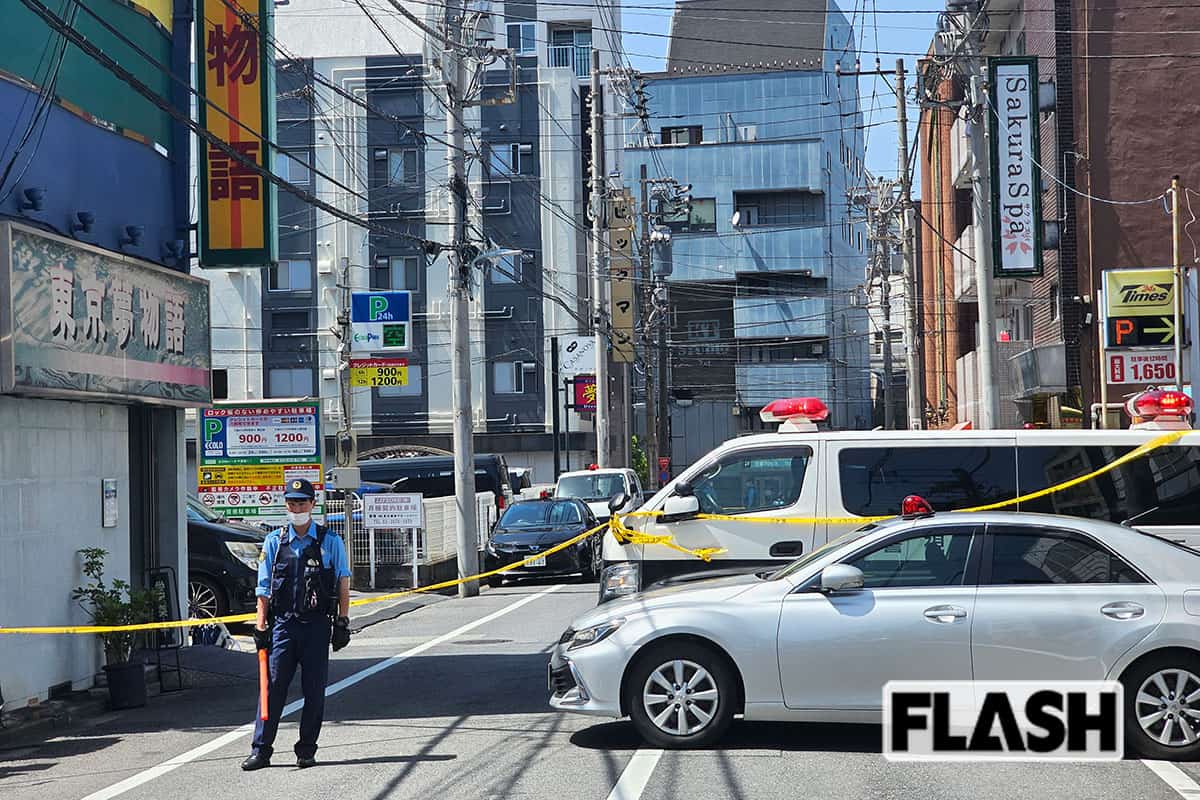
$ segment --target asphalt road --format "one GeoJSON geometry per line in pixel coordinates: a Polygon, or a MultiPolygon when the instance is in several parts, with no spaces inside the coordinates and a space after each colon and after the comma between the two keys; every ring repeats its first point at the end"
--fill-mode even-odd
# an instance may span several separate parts
{"type": "Polygon", "coordinates": [[[1057,800],[1200,800],[1200,765],[1157,766],[1130,759],[1116,764],[895,764],[882,759],[879,728],[737,723],[720,749],[698,752],[663,752],[643,749],[629,724],[558,714],[546,705],[545,671],[549,647],[574,616],[595,604],[595,586],[542,584],[487,590],[478,598],[441,602],[365,629],[331,662],[331,691],[316,769],[297,770],[291,752],[298,714],[283,723],[272,768],[245,774],[237,766],[248,753],[250,734],[244,727],[254,715],[254,686],[243,680],[153,698],[147,708],[105,715],[80,730],[31,748],[0,753],[0,795],[7,800],[281,797],[381,800],[385,798],[720,798],[806,797],[820,800],[978,798],[1022,800],[1052,796],[1057,800]]]}

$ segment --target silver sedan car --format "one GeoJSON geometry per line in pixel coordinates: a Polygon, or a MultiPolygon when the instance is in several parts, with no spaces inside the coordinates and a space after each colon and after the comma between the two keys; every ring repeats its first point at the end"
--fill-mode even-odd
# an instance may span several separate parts
{"type": "Polygon", "coordinates": [[[1157,760],[1200,758],[1200,552],[1116,524],[1056,516],[994,512],[929,515],[868,525],[807,554],[775,572],[683,581],[603,605],[577,618],[555,647],[549,669],[551,705],[559,710],[616,718],[628,716],[646,741],[658,747],[698,747],[719,740],[737,713],[749,720],[880,722],[883,688],[889,680],[1119,680],[1124,683],[1126,734],[1129,747],[1157,760]]]}

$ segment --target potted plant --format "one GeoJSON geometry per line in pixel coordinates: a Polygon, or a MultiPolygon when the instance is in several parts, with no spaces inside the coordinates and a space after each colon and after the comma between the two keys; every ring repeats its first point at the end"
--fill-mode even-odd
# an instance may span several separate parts
{"type": "MultiPolygon", "coordinates": [[[[71,595],[88,614],[95,626],[122,626],[152,621],[155,610],[162,603],[159,589],[137,589],[121,579],[114,579],[109,587],[104,580],[104,562],[108,552],[101,548],[86,548],[79,551],[84,560],[83,573],[90,581],[88,585],[76,587],[71,595]]],[[[146,702],[146,687],[142,663],[130,661],[137,636],[136,632],[117,631],[98,634],[103,644],[105,657],[104,670],[106,674],[111,707],[115,709],[143,706],[146,702]]]]}

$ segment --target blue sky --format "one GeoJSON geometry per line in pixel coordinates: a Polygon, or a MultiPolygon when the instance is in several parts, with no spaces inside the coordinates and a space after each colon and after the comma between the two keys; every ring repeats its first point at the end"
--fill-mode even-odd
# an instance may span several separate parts
{"type": "MultiPolygon", "coordinates": [[[[886,0],[841,0],[840,5],[848,17],[852,17],[857,40],[860,45],[861,69],[875,69],[875,51],[890,52],[879,56],[883,70],[894,69],[896,58],[903,58],[909,75],[909,87],[913,86],[917,54],[926,53],[936,22],[937,0],[909,0],[903,3],[886,0]],[[881,12],[923,10],[922,13],[873,13],[875,9],[881,12]]],[[[635,69],[645,72],[663,70],[669,24],[675,0],[624,0],[622,12],[623,45],[635,69]]],[[[879,78],[861,78],[865,122],[889,122],[867,129],[868,141],[867,166],[874,174],[894,178],[897,168],[896,117],[894,91],[879,78]]],[[[768,7],[773,0],[729,0],[730,7],[768,7]]],[[[908,109],[910,143],[916,132],[917,106],[910,101],[908,109]]],[[[919,195],[919,181],[914,187],[919,195]]]]}

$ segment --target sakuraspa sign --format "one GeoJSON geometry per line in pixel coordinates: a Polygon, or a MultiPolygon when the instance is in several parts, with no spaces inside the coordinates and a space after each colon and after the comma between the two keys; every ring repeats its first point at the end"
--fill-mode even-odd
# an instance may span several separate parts
{"type": "Polygon", "coordinates": [[[179,272],[11,222],[0,223],[0,392],[43,396],[125,400],[198,408],[212,402],[208,283],[179,272]]]}
{"type": "Polygon", "coordinates": [[[1036,160],[1040,155],[1040,144],[1037,93],[1038,73],[1036,57],[996,57],[989,60],[993,102],[989,117],[991,140],[993,270],[996,278],[1040,276],[1043,271],[1040,169],[1036,160]]]}
{"type": "Polygon", "coordinates": [[[317,491],[313,516],[320,520],[324,514],[324,493],[320,430],[320,403],[314,400],[275,400],[255,403],[218,404],[202,411],[200,423],[201,440],[198,475],[198,496],[206,507],[231,518],[255,518],[261,521],[284,524],[286,520],[285,485],[296,477],[309,480],[317,491]]]}
{"type": "Polygon", "coordinates": [[[241,160],[205,138],[199,141],[200,265],[206,267],[269,265],[275,260],[274,188],[259,171],[271,164],[268,150],[273,98],[273,60],[264,56],[271,0],[196,0],[197,81],[199,93],[215,106],[199,103],[199,123],[245,160],[241,160]]]}

